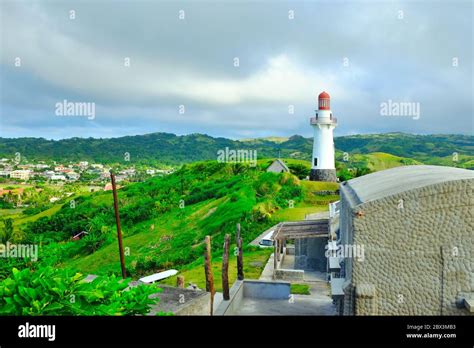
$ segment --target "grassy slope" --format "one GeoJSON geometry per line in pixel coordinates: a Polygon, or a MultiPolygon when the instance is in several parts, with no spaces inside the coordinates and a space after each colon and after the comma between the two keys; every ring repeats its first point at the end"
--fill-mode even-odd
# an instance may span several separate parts
{"type": "Polygon", "coordinates": [[[355,158],[362,157],[367,163],[368,168],[374,171],[378,171],[387,169],[403,165],[410,164],[410,165],[421,164],[421,162],[413,160],[409,160],[405,158],[385,153],[380,152],[376,152],[366,155],[355,155],[355,158]]]}
{"type": "MultiPolygon", "coordinates": [[[[244,275],[246,279],[257,279],[259,278],[268,259],[273,250],[271,249],[261,249],[263,250],[244,252],[244,265],[244,275]]],[[[201,258],[196,261],[185,268],[184,267],[178,275],[185,277],[185,284],[191,282],[195,284],[201,289],[205,289],[205,281],[203,259],[201,258]]],[[[214,278],[214,284],[216,291],[222,291],[222,257],[215,257],[212,261],[212,267],[214,278]]],[[[236,258],[231,252],[229,259],[229,283],[233,284],[237,278],[237,263],[236,258]]],[[[163,281],[164,284],[175,285],[177,276],[177,275],[163,281]]]]}
{"type": "Polygon", "coordinates": [[[50,217],[60,210],[62,206],[62,204],[57,204],[52,207],[37,214],[29,216],[25,216],[21,215],[16,217],[16,219],[14,219],[13,225],[17,227],[21,225],[26,223],[35,221],[42,217],[50,217]]]}
{"type": "MultiPolygon", "coordinates": [[[[214,208],[218,206],[224,199],[220,199],[212,202],[207,201],[185,207],[184,219],[181,210],[175,210],[156,218],[139,223],[135,227],[139,232],[123,239],[124,248],[130,251],[126,258],[126,264],[130,265],[138,258],[144,255],[152,255],[158,251],[153,250],[168,236],[174,234],[182,234],[183,229],[192,230],[196,227],[197,223],[201,220],[214,208]],[[150,229],[153,224],[155,229],[150,229]]],[[[91,255],[81,256],[70,262],[65,262],[63,266],[74,268],[83,272],[102,273],[109,271],[117,271],[117,260],[118,256],[116,243],[112,243],[100,249],[91,255]]],[[[198,242],[193,238],[189,238],[190,243],[198,242]]],[[[206,217],[210,219],[212,214],[206,217]]],[[[185,233],[189,235],[192,233],[185,233]]]]}
{"type": "Polygon", "coordinates": [[[276,219],[284,221],[293,221],[304,220],[307,215],[315,213],[323,212],[328,210],[327,205],[330,202],[337,201],[339,198],[335,195],[329,195],[323,196],[313,193],[319,191],[337,191],[339,183],[323,182],[301,181],[304,194],[304,200],[298,203],[292,208],[290,208],[279,210],[274,215],[276,219]]]}
{"type": "MultiPolygon", "coordinates": [[[[219,198],[212,198],[185,205],[184,209],[174,208],[164,213],[128,226],[123,222],[124,242],[127,269],[136,269],[137,263],[145,263],[154,258],[159,260],[157,267],[143,271],[134,271],[138,276],[169,268],[177,268],[191,274],[190,281],[199,282],[203,279],[194,279],[193,274],[202,274],[193,270],[195,263],[202,266],[202,260],[198,261],[202,255],[204,235],[210,234],[213,239],[213,250],[217,257],[221,254],[221,241],[225,233],[233,234],[236,222],[242,221],[242,233],[246,244],[276,221],[305,218],[303,213],[297,216],[291,214],[302,208],[308,213],[317,212],[328,208],[323,206],[311,205],[312,188],[325,187],[324,183],[314,184],[301,183],[296,179],[297,185],[312,187],[309,189],[303,188],[303,194],[306,198],[299,201],[297,207],[293,209],[275,206],[274,197],[285,184],[279,183],[281,175],[256,170],[254,174],[236,175],[225,170],[210,174],[205,183],[201,180],[197,181],[188,190],[187,198],[198,188],[206,190],[205,185],[219,182],[229,183],[238,178],[238,183],[229,189],[228,193],[219,198]],[[247,217],[258,205],[272,217],[268,220],[255,223],[247,217]],[[268,194],[256,194],[255,188],[257,184],[268,190],[268,194]],[[180,261],[189,259],[193,260],[182,263],[180,261]],[[194,252],[192,259],[187,257],[194,252]]],[[[116,241],[113,241],[91,254],[87,255],[78,254],[71,259],[63,260],[60,266],[76,269],[83,272],[100,274],[119,271],[116,241]]],[[[155,194],[179,186],[175,182],[180,174],[175,174],[162,179],[154,179],[146,183],[133,185],[127,190],[120,190],[121,212],[140,197],[146,197],[148,192],[155,194]]],[[[252,266],[253,262],[265,261],[268,256],[265,251],[248,249],[244,255],[249,262],[246,266],[248,274],[257,277],[261,271],[261,266],[252,266]]],[[[111,195],[100,193],[90,196],[90,201],[78,204],[82,206],[86,204],[93,206],[111,205],[111,195]]],[[[201,170],[191,166],[186,175],[193,176],[201,170]]],[[[115,227],[111,226],[110,233],[115,234],[115,227]]],[[[211,186],[211,195],[217,194],[211,186]]]]}
{"type": "Polygon", "coordinates": [[[416,165],[423,164],[422,162],[407,158],[393,155],[387,153],[381,152],[375,152],[367,154],[350,154],[346,162],[345,160],[344,162],[343,153],[338,151],[336,154],[336,159],[338,163],[342,166],[351,167],[366,167],[373,171],[378,171],[388,169],[399,166],[408,165],[416,165]]]}
{"type": "MultiPolygon", "coordinates": [[[[218,226],[227,220],[232,220],[232,215],[237,215],[241,212],[251,211],[256,203],[255,199],[247,199],[232,204],[226,196],[216,200],[210,200],[187,206],[182,211],[177,209],[156,218],[137,224],[134,229],[141,231],[124,239],[124,248],[130,252],[126,259],[127,267],[141,257],[158,253],[172,253],[171,245],[158,251],[156,247],[167,243],[162,241],[164,237],[170,236],[179,237],[196,247],[202,244],[202,239],[210,225],[218,226]],[[150,229],[151,225],[155,226],[154,230],[150,229]]],[[[117,245],[112,243],[87,256],[81,256],[73,260],[66,262],[61,266],[74,268],[83,272],[102,273],[113,271],[118,271],[117,256],[117,245]]],[[[327,205],[311,205],[304,201],[294,208],[278,209],[273,216],[276,221],[291,220],[299,220],[304,219],[304,215],[327,210],[327,205]]],[[[325,183],[304,183],[305,185],[314,187],[319,186],[325,188],[325,183]]],[[[259,258],[258,251],[248,254],[252,256],[251,261],[255,258],[259,258]]],[[[311,199],[309,190],[305,193],[307,201],[311,199]]],[[[250,236],[247,241],[251,240],[256,236],[250,236]]],[[[332,198],[337,201],[337,196],[332,198]]],[[[337,186],[336,183],[330,186],[337,186]]]]}

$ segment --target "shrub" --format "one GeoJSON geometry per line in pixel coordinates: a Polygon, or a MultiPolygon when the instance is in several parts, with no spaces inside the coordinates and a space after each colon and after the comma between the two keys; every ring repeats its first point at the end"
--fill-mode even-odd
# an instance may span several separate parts
{"type": "Polygon", "coordinates": [[[10,277],[0,282],[0,315],[130,315],[145,314],[150,311],[150,306],[158,302],[157,298],[149,297],[160,290],[154,286],[139,286],[127,289],[130,279],[123,280],[114,276],[99,276],[90,283],[84,282],[84,275],[66,270],[60,270],[49,267],[45,267],[33,272],[27,268],[20,271],[14,267],[10,277]]]}
{"type": "Polygon", "coordinates": [[[5,244],[12,241],[14,236],[13,221],[11,218],[8,218],[3,221],[3,228],[0,232],[0,243],[5,244]]]}
{"type": "Polygon", "coordinates": [[[52,206],[48,205],[40,205],[42,206],[30,207],[29,207],[23,210],[23,214],[26,215],[30,216],[41,213],[41,212],[46,210],[50,208],[52,206]]]}
{"type": "Polygon", "coordinates": [[[276,209],[272,202],[266,201],[268,202],[263,202],[258,204],[253,208],[252,213],[252,217],[254,221],[264,221],[270,219],[272,214],[276,209]]]}
{"type": "Polygon", "coordinates": [[[90,254],[98,250],[101,246],[105,244],[108,238],[107,230],[103,229],[105,230],[99,231],[92,231],[82,239],[83,249],[83,250],[86,254],[90,254]]]}
{"type": "Polygon", "coordinates": [[[282,188],[278,193],[276,197],[276,202],[282,207],[287,205],[290,200],[297,202],[301,200],[303,192],[300,186],[292,186],[286,185],[282,187],[282,188]]]}
{"type": "Polygon", "coordinates": [[[299,179],[303,179],[310,175],[310,170],[309,166],[306,166],[302,164],[296,164],[288,164],[288,168],[289,168],[292,174],[296,175],[299,179]]]}
{"type": "Polygon", "coordinates": [[[294,175],[290,173],[281,173],[280,175],[280,179],[279,181],[281,185],[285,185],[298,186],[300,185],[300,180],[294,175]]]}

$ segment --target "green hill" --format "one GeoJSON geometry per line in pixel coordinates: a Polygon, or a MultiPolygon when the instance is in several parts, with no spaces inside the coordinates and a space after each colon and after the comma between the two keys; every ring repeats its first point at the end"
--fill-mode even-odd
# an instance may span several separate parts
{"type": "Polygon", "coordinates": [[[378,171],[404,165],[414,165],[423,164],[420,162],[415,160],[381,152],[377,152],[366,154],[356,154],[350,155],[346,161],[344,158],[344,154],[340,152],[337,152],[336,157],[341,167],[343,166],[348,167],[366,167],[373,171],[378,171]]]}
{"type": "MultiPolygon", "coordinates": [[[[125,153],[130,153],[130,163],[157,163],[175,165],[205,160],[216,160],[217,151],[225,149],[256,150],[259,158],[273,158],[277,157],[309,160],[312,152],[312,139],[296,135],[288,138],[278,137],[270,137],[238,141],[222,138],[214,138],[207,135],[193,134],[182,136],[166,133],[152,133],[143,135],[104,139],[86,138],[73,138],[55,141],[41,138],[0,138],[0,157],[13,158],[18,151],[25,159],[36,160],[52,160],[63,162],[85,160],[103,163],[123,163],[125,153]]],[[[350,154],[366,154],[381,152],[401,157],[410,158],[425,164],[434,164],[473,168],[474,137],[466,135],[417,135],[401,133],[385,133],[344,136],[335,138],[335,146],[338,151],[350,154]]]]}

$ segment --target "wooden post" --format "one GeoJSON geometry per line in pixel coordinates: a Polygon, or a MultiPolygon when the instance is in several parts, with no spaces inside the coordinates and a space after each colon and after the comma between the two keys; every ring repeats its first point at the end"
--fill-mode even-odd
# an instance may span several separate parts
{"type": "Polygon", "coordinates": [[[214,282],[212,270],[211,255],[211,237],[206,235],[205,240],[205,263],[206,285],[206,291],[210,292],[210,314],[212,317],[213,313],[214,291],[214,282]]]}
{"type": "Polygon", "coordinates": [[[279,240],[275,239],[273,242],[274,246],[274,254],[273,252],[274,260],[274,273],[277,268],[277,241],[279,240]]]}
{"type": "Polygon", "coordinates": [[[225,237],[224,243],[224,247],[222,263],[222,283],[223,295],[223,299],[227,301],[230,300],[229,287],[228,273],[229,259],[230,238],[230,234],[226,234],[225,237]]]}
{"type": "Polygon", "coordinates": [[[125,266],[124,253],[122,239],[121,227],[120,223],[120,219],[118,207],[118,199],[116,186],[115,181],[115,176],[111,170],[110,172],[112,187],[114,203],[114,208],[116,221],[117,233],[119,248],[119,253],[121,266],[122,276],[124,280],[126,277],[126,270],[125,266]]]}
{"type": "Polygon", "coordinates": [[[280,242],[278,238],[276,241],[276,256],[277,262],[280,261],[280,257],[279,253],[280,247],[280,242]]]}
{"type": "Polygon", "coordinates": [[[239,222],[237,225],[237,234],[236,232],[237,238],[237,246],[238,250],[237,261],[237,276],[238,280],[242,280],[244,279],[243,266],[243,253],[242,246],[243,242],[241,237],[240,224],[239,222]]]}
{"type": "Polygon", "coordinates": [[[281,241],[279,238],[278,243],[278,261],[281,261],[281,241]]]}
{"type": "Polygon", "coordinates": [[[184,285],[185,281],[184,276],[178,276],[177,279],[177,287],[180,288],[184,288],[184,285]]]}

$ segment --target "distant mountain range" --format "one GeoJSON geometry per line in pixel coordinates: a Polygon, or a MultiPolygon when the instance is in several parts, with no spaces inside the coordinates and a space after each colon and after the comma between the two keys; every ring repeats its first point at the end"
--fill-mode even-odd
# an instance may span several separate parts
{"type": "MultiPolygon", "coordinates": [[[[204,160],[212,160],[217,158],[217,151],[224,149],[248,149],[257,150],[259,158],[283,157],[309,160],[312,152],[312,139],[296,135],[287,138],[277,137],[246,139],[238,141],[224,138],[216,138],[201,134],[194,134],[179,136],[168,133],[152,133],[150,134],[112,138],[72,138],[60,140],[47,140],[43,138],[0,138],[0,158],[13,158],[18,151],[27,160],[52,160],[63,162],[84,160],[102,163],[117,163],[124,162],[125,153],[130,154],[130,163],[158,163],[170,165],[176,165],[204,160]]],[[[474,136],[462,135],[417,135],[402,133],[386,133],[343,136],[334,138],[338,158],[344,152],[351,154],[387,153],[397,156],[414,159],[423,163],[453,165],[474,169],[474,136]]]]}

